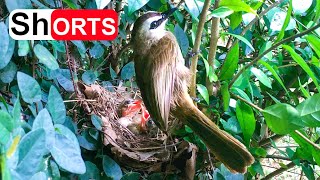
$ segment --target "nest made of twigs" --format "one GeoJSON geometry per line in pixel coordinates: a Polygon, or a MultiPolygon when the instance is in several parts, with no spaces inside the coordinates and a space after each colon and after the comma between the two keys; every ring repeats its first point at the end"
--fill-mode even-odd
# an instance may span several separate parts
{"type": "MultiPolygon", "coordinates": [[[[161,171],[164,164],[169,164],[182,153],[178,150],[180,149],[184,150],[190,148],[190,144],[185,142],[183,143],[177,140],[173,140],[172,138],[166,138],[166,135],[162,131],[157,128],[155,133],[151,133],[135,134],[125,127],[122,126],[118,121],[119,117],[118,112],[119,107],[123,101],[129,98],[139,99],[139,92],[129,91],[124,87],[114,87],[112,92],[97,84],[89,86],[79,83],[78,84],[80,91],[86,98],[91,100],[83,100],[82,107],[90,114],[96,114],[103,120],[103,127],[102,131],[104,136],[103,140],[103,144],[110,147],[115,159],[122,165],[133,169],[152,172],[161,171]]],[[[192,152],[192,149],[188,151],[192,152]]]]}

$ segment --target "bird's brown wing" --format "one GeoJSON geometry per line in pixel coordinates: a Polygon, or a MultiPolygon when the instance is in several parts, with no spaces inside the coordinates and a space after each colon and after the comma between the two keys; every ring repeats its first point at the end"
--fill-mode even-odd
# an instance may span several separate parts
{"type": "Polygon", "coordinates": [[[178,46],[175,38],[173,34],[168,32],[165,36],[160,39],[157,43],[153,44],[145,57],[139,61],[136,61],[136,70],[138,86],[140,87],[141,93],[145,104],[152,117],[156,120],[157,125],[163,130],[168,130],[168,121],[170,110],[170,104],[172,96],[174,86],[174,82],[176,77],[176,67],[178,50],[178,46]]]}

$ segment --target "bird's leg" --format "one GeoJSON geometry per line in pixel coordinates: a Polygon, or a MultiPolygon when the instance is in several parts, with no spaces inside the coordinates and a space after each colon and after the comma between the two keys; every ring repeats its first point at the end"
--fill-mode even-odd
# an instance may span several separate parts
{"type": "Polygon", "coordinates": [[[190,51],[189,51],[184,59],[185,59],[185,66],[189,68],[190,68],[190,63],[191,65],[190,60],[191,58],[199,54],[200,52],[200,50],[196,52],[190,51]]]}

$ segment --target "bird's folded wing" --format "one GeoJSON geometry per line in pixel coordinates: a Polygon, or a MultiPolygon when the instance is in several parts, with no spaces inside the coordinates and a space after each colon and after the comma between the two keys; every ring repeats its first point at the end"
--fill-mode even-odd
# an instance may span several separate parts
{"type": "Polygon", "coordinates": [[[177,57],[179,48],[175,38],[173,34],[168,32],[165,36],[160,39],[157,43],[153,44],[149,51],[146,61],[144,72],[144,91],[143,93],[147,101],[146,105],[151,114],[156,120],[160,125],[162,130],[168,130],[168,121],[170,110],[170,104],[174,87],[174,83],[176,78],[176,71],[177,57]]]}

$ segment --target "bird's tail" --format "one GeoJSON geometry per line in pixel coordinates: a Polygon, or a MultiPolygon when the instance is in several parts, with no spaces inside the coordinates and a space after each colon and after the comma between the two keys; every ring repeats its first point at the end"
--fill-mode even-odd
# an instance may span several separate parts
{"type": "Polygon", "coordinates": [[[189,96],[181,98],[180,97],[180,101],[174,111],[175,115],[182,118],[179,118],[182,122],[190,127],[202,140],[207,146],[221,162],[233,172],[245,173],[248,166],[254,162],[254,158],[242,143],[226,132],[218,128],[219,127],[215,124],[195,106],[189,96]]]}

